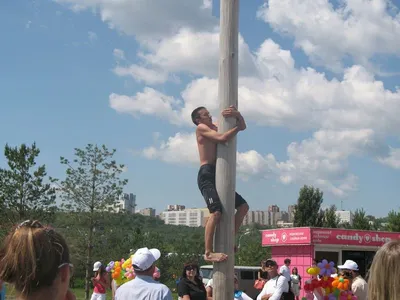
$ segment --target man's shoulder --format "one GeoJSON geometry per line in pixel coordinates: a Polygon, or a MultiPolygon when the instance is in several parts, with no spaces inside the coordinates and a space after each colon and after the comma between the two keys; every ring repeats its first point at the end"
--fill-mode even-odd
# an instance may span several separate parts
{"type": "Polygon", "coordinates": [[[281,275],[282,276],[279,276],[277,281],[280,282],[288,282],[288,280],[285,276],[281,275]]]}
{"type": "Polygon", "coordinates": [[[197,125],[196,130],[197,131],[201,131],[208,130],[211,128],[205,124],[201,123],[197,125]]]}

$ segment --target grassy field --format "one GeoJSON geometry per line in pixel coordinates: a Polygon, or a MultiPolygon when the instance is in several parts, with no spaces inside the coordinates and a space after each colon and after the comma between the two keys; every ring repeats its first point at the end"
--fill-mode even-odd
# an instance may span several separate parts
{"type": "MultiPolygon", "coordinates": [[[[78,300],[84,300],[85,298],[85,290],[83,289],[72,289],[77,299],[78,300]]],[[[7,300],[11,300],[15,299],[15,292],[12,288],[8,287],[7,286],[6,299],[7,300]]],[[[111,300],[111,291],[108,291],[107,294],[107,300],[109,299],[111,300]]],[[[178,299],[178,295],[175,293],[173,293],[173,299],[176,300],[178,299]]],[[[89,298],[90,300],[90,295],[89,298]]],[[[90,294],[91,296],[91,293],[90,294]]]]}

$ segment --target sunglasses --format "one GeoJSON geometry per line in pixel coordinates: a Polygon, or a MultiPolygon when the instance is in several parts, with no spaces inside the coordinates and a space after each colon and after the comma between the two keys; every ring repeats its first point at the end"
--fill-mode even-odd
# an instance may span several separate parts
{"type": "Polygon", "coordinates": [[[74,268],[73,264],[69,263],[63,263],[57,267],[59,268],[57,269],[60,269],[66,266],[70,267],[69,268],[69,275],[71,279],[72,277],[74,272],[74,268]]]}
{"type": "Polygon", "coordinates": [[[185,271],[188,271],[197,270],[197,268],[193,266],[186,266],[185,269],[185,271]]]}
{"type": "Polygon", "coordinates": [[[267,267],[271,267],[276,266],[276,264],[271,262],[269,262],[264,265],[267,267]]]}

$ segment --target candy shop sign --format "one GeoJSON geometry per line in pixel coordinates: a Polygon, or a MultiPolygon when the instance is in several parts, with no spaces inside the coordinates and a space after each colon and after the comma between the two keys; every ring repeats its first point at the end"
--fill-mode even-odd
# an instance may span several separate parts
{"type": "Polygon", "coordinates": [[[400,233],[383,232],[375,231],[367,231],[353,230],[337,229],[311,228],[306,227],[302,228],[290,228],[284,229],[264,230],[262,233],[262,245],[265,246],[292,245],[308,245],[312,244],[316,245],[320,244],[365,246],[380,246],[389,241],[395,239],[400,239],[400,233]]]}
{"type": "Polygon", "coordinates": [[[389,241],[400,237],[400,233],[391,233],[383,232],[365,231],[347,230],[333,229],[312,229],[311,237],[313,244],[329,244],[352,245],[375,246],[380,246],[389,241]]]}

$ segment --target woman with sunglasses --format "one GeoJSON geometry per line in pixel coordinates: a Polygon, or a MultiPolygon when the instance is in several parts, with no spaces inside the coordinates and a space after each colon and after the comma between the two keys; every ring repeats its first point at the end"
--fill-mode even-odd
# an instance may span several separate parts
{"type": "Polygon", "coordinates": [[[178,293],[179,297],[183,300],[207,300],[206,290],[202,281],[199,275],[199,269],[198,265],[194,264],[186,264],[183,270],[181,279],[178,286],[178,293]]]}
{"type": "Polygon", "coordinates": [[[73,267],[70,262],[69,251],[68,247],[63,237],[52,229],[44,226],[37,221],[31,221],[29,220],[22,223],[12,230],[5,239],[0,249],[0,280],[8,283],[14,286],[17,294],[17,300],[37,300],[41,299],[62,300],[72,300],[76,299],[69,289],[69,283],[73,267]]]}

